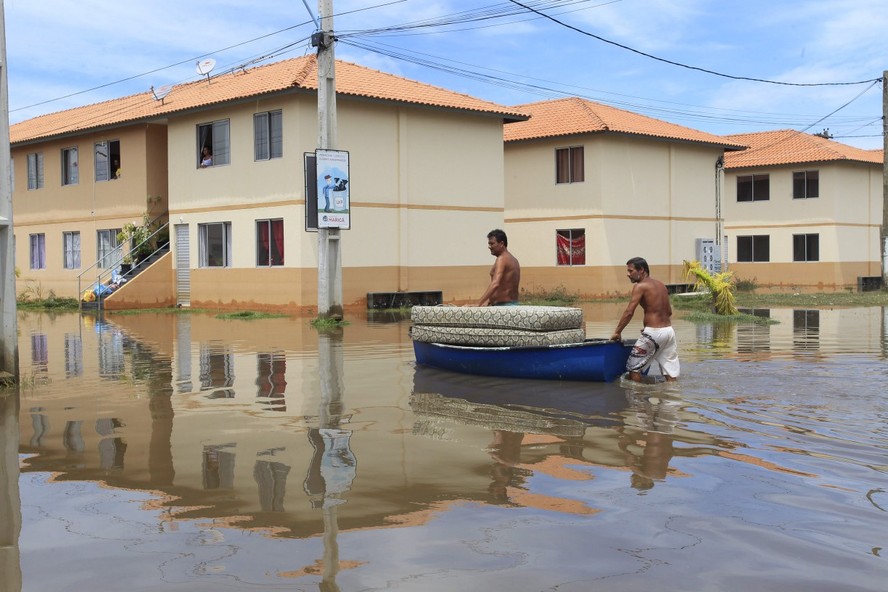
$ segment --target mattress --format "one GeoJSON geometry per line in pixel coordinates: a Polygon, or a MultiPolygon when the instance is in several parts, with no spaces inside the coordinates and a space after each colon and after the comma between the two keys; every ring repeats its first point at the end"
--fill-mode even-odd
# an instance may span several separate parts
{"type": "Polygon", "coordinates": [[[409,333],[414,341],[459,345],[470,345],[486,347],[523,346],[521,347],[577,343],[584,341],[585,337],[585,332],[583,328],[552,331],[531,331],[519,329],[511,329],[475,327],[457,327],[426,325],[413,325],[409,333]]]}
{"type": "Polygon", "coordinates": [[[411,310],[411,318],[414,325],[452,327],[463,327],[497,329],[510,329],[541,332],[584,328],[582,309],[576,308],[548,306],[526,306],[473,307],[447,306],[414,306],[411,310]]]}

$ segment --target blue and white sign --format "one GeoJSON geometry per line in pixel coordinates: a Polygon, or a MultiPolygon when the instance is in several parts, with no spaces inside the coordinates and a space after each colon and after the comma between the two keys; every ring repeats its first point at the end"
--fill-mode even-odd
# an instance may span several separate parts
{"type": "Polygon", "coordinates": [[[349,155],[347,151],[327,150],[318,149],[315,153],[316,157],[318,214],[318,228],[329,228],[350,229],[349,167],[349,155]]]}

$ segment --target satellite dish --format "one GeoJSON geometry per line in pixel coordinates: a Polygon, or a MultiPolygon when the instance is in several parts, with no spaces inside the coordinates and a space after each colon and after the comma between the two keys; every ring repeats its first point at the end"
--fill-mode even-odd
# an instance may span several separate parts
{"type": "Polygon", "coordinates": [[[198,74],[203,75],[208,75],[214,68],[216,64],[216,59],[209,58],[201,61],[197,62],[196,66],[196,70],[198,74]]]}
{"type": "Polygon", "coordinates": [[[165,84],[157,88],[152,87],[152,92],[156,100],[162,101],[168,95],[171,90],[173,85],[169,84],[165,84]]]}

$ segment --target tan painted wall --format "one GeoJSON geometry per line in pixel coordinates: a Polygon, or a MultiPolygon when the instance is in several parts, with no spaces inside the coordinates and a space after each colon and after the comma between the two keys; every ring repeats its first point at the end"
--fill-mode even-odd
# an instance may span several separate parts
{"type": "Polygon", "coordinates": [[[880,166],[852,163],[818,163],[805,165],[726,171],[724,208],[729,267],[740,279],[752,279],[764,286],[829,289],[856,288],[858,276],[881,276],[879,237],[882,214],[882,175],[880,166]],[[737,236],[766,235],[770,236],[770,262],[737,263],[737,236]],[[737,203],[737,176],[751,174],[769,174],[770,200],[737,203]],[[792,172],[806,170],[819,170],[819,198],[793,199],[792,172]],[[793,238],[794,234],[818,234],[820,262],[793,262],[793,238]]]}
{"type": "MultiPolygon", "coordinates": [[[[17,293],[29,292],[46,296],[51,289],[57,296],[74,297],[78,295],[77,276],[92,266],[97,257],[97,230],[119,228],[128,222],[140,223],[145,212],[153,217],[166,210],[166,135],[164,126],[139,125],[70,138],[13,147],[16,184],[13,193],[14,223],[16,242],[16,266],[20,273],[17,283],[17,293]],[[107,181],[95,181],[94,144],[103,140],[120,140],[122,177],[107,181]],[[72,270],[63,269],[63,232],[79,231],[81,240],[81,268],[72,270]],[[78,146],[79,166],[79,184],[61,186],[61,149],[78,146]],[[27,190],[27,154],[41,151],[44,156],[44,187],[36,190],[27,190]],[[29,235],[37,233],[45,234],[46,269],[30,270],[29,235]]],[[[95,279],[95,273],[89,272],[83,278],[82,289],[95,279]]]]}
{"type": "MultiPolygon", "coordinates": [[[[352,229],[342,231],[343,304],[365,304],[366,293],[379,291],[444,290],[446,299],[472,300],[486,285],[490,256],[486,248],[486,232],[503,225],[502,126],[500,119],[339,99],[338,103],[339,149],[349,151],[352,229]],[[463,274],[464,269],[484,269],[479,280],[463,274]]],[[[303,154],[316,146],[317,107],[313,96],[294,95],[273,100],[253,102],[186,116],[169,124],[170,222],[189,224],[191,263],[192,306],[210,305],[253,308],[282,307],[291,309],[316,303],[317,234],[304,232],[303,154]],[[222,119],[229,119],[232,148],[231,164],[199,169],[196,165],[196,125],[222,119]],[[284,128],[284,157],[268,161],[253,161],[253,113],[281,108],[284,128]],[[199,223],[231,222],[232,264],[230,269],[199,269],[199,223]],[[256,268],[256,220],[283,218],[285,230],[285,267],[278,269],[256,268]]]]}
{"type": "Polygon", "coordinates": [[[634,256],[646,257],[654,275],[666,283],[686,283],[681,271],[683,260],[695,258],[695,238],[715,238],[715,162],[722,153],[721,149],[611,135],[591,135],[570,138],[505,144],[506,187],[506,226],[510,250],[522,263],[522,286],[531,291],[562,286],[571,291],[586,295],[621,293],[625,290],[625,261],[634,256]],[[586,265],[581,267],[558,266],[556,262],[556,231],[562,229],[586,229],[586,265]],[[555,149],[560,148],[584,145],[585,181],[571,184],[555,184],[555,149]]]}
{"type": "Polygon", "coordinates": [[[174,307],[176,302],[175,296],[174,277],[172,273],[172,253],[167,253],[138,274],[133,281],[124,284],[104,300],[104,309],[109,310],[119,310],[151,307],[152,308],[174,307]]]}

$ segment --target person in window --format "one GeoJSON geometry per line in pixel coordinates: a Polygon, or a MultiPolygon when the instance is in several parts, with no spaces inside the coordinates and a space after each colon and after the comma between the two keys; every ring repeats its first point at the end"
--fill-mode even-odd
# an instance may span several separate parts
{"type": "Polygon", "coordinates": [[[206,168],[212,166],[212,154],[208,146],[204,146],[201,151],[200,168],[206,168]]]}

